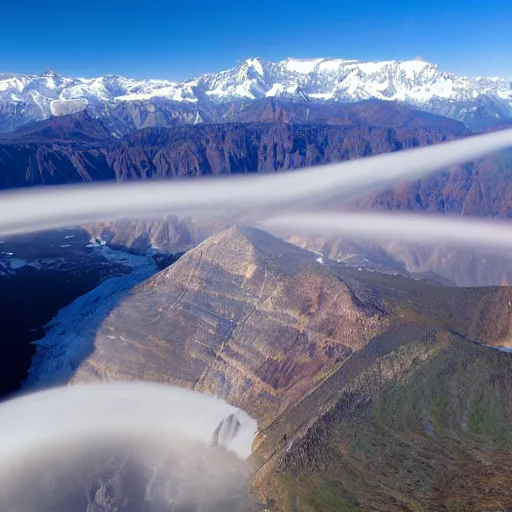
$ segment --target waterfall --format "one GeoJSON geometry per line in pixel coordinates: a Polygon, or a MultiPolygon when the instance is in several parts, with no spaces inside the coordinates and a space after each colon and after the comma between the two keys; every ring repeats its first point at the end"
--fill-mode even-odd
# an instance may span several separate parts
{"type": "Polygon", "coordinates": [[[229,447],[229,445],[234,439],[242,426],[236,414],[230,414],[228,417],[222,420],[214,432],[212,438],[212,445],[217,446],[229,447]]]}

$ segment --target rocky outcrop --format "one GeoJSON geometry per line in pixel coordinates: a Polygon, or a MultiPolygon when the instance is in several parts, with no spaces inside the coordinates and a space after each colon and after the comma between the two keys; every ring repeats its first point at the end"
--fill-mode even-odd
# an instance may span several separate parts
{"type": "Polygon", "coordinates": [[[217,428],[214,432],[212,438],[212,446],[227,446],[236,436],[241,426],[236,414],[231,414],[226,418],[222,420],[217,428]]]}
{"type": "Polygon", "coordinates": [[[209,219],[181,218],[174,216],[167,216],[161,219],[153,220],[133,221],[125,220],[95,224],[83,226],[90,234],[103,240],[112,247],[122,247],[139,254],[144,254],[150,248],[156,248],[169,253],[180,253],[195,247],[208,238],[232,226],[234,222],[223,219],[209,219]]]}

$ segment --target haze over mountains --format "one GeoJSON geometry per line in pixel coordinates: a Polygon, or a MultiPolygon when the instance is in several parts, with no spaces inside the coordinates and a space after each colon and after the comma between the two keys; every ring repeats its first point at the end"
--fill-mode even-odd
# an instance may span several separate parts
{"type": "MultiPolygon", "coordinates": [[[[223,104],[214,111],[217,121],[192,125],[172,123],[168,126],[153,126],[161,117],[104,116],[95,118],[87,111],[65,116],[55,117],[25,126],[0,137],[0,188],[106,180],[165,179],[189,176],[255,172],[278,172],[306,166],[353,159],[470,136],[472,132],[461,122],[416,110],[400,104],[375,100],[350,104],[333,103],[316,104],[280,99],[263,99],[241,104],[223,104]],[[149,126],[137,131],[134,119],[149,126]],[[127,134],[113,137],[114,129],[127,134]]],[[[512,209],[512,193],[509,182],[510,154],[505,152],[478,161],[454,167],[429,178],[370,195],[350,207],[423,211],[508,218],[512,209]]],[[[293,238],[294,242],[336,260],[341,259],[356,266],[365,266],[402,272],[434,273],[460,285],[504,284],[511,282],[510,258],[502,254],[467,249],[428,247],[406,244],[351,243],[347,241],[298,236],[293,238]]],[[[103,224],[88,227],[91,233],[115,245],[143,252],[152,246],[174,254],[189,249],[230,224],[206,219],[196,223],[185,219],[158,219],[153,222],[103,224]]]]}
{"type": "MultiPolygon", "coordinates": [[[[312,165],[348,160],[471,136],[472,132],[461,122],[417,110],[397,103],[374,100],[350,104],[335,103],[313,104],[300,101],[267,98],[244,103],[219,105],[212,112],[216,121],[190,125],[159,117],[133,117],[125,111],[122,117],[113,114],[94,117],[87,111],[65,116],[55,117],[23,127],[0,137],[0,188],[106,180],[163,179],[203,175],[280,172],[312,165]],[[137,131],[137,123],[150,126],[137,131]],[[113,131],[126,134],[113,137],[113,131]],[[169,126],[158,126],[165,119],[169,126]]],[[[512,210],[512,191],[509,178],[511,157],[508,151],[476,161],[453,167],[428,178],[370,194],[350,208],[425,211],[461,215],[508,218],[512,210]]],[[[344,260],[358,266],[367,266],[366,258],[379,268],[422,273],[432,272],[460,285],[505,284],[512,279],[508,257],[487,252],[446,248],[428,248],[405,244],[348,244],[346,240],[325,240],[309,237],[293,237],[296,243],[323,253],[327,257],[344,260]]],[[[117,245],[144,251],[151,246],[174,253],[189,249],[230,224],[204,220],[200,223],[169,219],[138,223],[135,227],[132,222],[90,226],[91,233],[117,245]]]]}
{"type": "Polygon", "coordinates": [[[113,75],[89,79],[65,77],[48,70],[39,75],[0,74],[0,131],[9,131],[30,122],[72,113],[87,109],[96,115],[131,109],[152,113],[154,117],[166,117],[171,109],[173,118],[182,122],[193,123],[211,120],[208,112],[217,105],[251,101],[263,98],[291,98],[310,103],[343,103],[374,99],[400,102],[416,108],[463,121],[473,129],[480,130],[512,120],[512,92],[510,82],[502,78],[473,78],[456,76],[422,60],[408,61],[361,62],[353,60],[320,58],[316,59],[289,59],[279,62],[270,62],[256,57],[240,63],[230,70],[207,74],[180,82],[161,80],[135,80],[113,75]]]}

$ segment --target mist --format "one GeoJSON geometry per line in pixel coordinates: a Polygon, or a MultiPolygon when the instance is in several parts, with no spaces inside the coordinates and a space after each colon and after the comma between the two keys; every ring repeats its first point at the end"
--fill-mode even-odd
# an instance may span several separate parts
{"type": "Polygon", "coordinates": [[[0,510],[67,512],[71,510],[96,510],[95,505],[106,499],[100,492],[111,493],[109,500],[121,503],[127,500],[133,505],[122,510],[138,512],[168,510],[171,503],[175,510],[216,511],[238,510],[238,506],[247,502],[246,494],[250,469],[247,460],[258,424],[245,413],[221,400],[199,393],[171,386],[145,382],[84,384],[52,389],[18,397],[0,405],[0,475],[2,482],[0,510]],[[224,435],[218,435],[224,424],[237,423],[237,429],[225,429],[224,435]],[[84,500],[91,502],[83,509],[84,500]]]}
{"type": "Polygon", "coordinates": [[[105,435],[122,432],[136,434],[141,432],[185,435],[205,443],[211,442],[213,434],[221,422],[232,414],[236,414],[242,426],[237,436],[224,447],[243,459],[250,455],[252,439],[258,425],[247,414],[219,399],[203,394],[172,386],[146,382],[123,383],[85,384],[51,389],[21,396],[0,404],[0,464],[21,450],[29,449],[48,442],[60,441],[66,438],[83,438],[90,435],[105,435]]]}
{"type": "Polygon", "coordinates": [[[286,237],[299,233],[313,235],[344,235],[353,240],[361,239],[384,240],[397,240],[409,242],[420,242],[432,244],[441,243],[475,247],[512,248],[512,227],[510,222],[501,220],[485,220],[474,218],[435,215],[373,212],[356,213],[348,212],[339,213],[305,212],[279,216],[257,223],[261,228],[272,232],[279,236],[286,237]]]}

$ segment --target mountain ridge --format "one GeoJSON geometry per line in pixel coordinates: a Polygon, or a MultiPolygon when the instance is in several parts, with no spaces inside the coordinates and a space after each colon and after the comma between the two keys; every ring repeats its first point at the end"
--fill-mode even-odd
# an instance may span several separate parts
{"type": "Polygon", "coordinates": [[[200,122],[199,107],[237,101],[250,101],[263,98],[292,98],[311,103],[348,103],[371,99],[401,102],[413,107],[463,121],[472,128],[479,131],[512,119],[512,91],[510,82],[503,78],[469,77],[459,76],[439,70],[437,66],[421,60],[368,62],[345,59],[286,59],[277,63],[256,58],[246,60],[229,70],[206,74],[182,81],[156,80],[136,80],[114,75],[106,75],[95,78],[69,78],[48,70],[38,75],[0,73],[0,131],[10,131],[29,122],[72,113],[87,109],[97,114],[126,103],[143,102],[151,110],[158,111],[162,103],[190,111],[191,105],[193,114],[183,121],[191,123],[200,122]]]}
{"type": "Polygon", "coordinates": [[[53,184],[111,179],[121,180],[139,178],[169,178],[207,174],[278,171],[350,159],[417,146],[428,145],[469,135],[470,131],[460,122],[424,113],[391,103],[373,102],[338,106],[334,109],[324,105],[309,109],[295,103],[282,103],[276,100],[264,100],[253,104],[245,110],[230,114],[231,122],[198,124],[193,126],[179,123],[164,127],[151,126],[128,133],[122,137],[102,137],[110,120],[92,117],[87,112],[49,119],[0,137],[0,189],[43,184],[53,184]],[[86,126],[88,138],[82,137],[86,126]]]}

